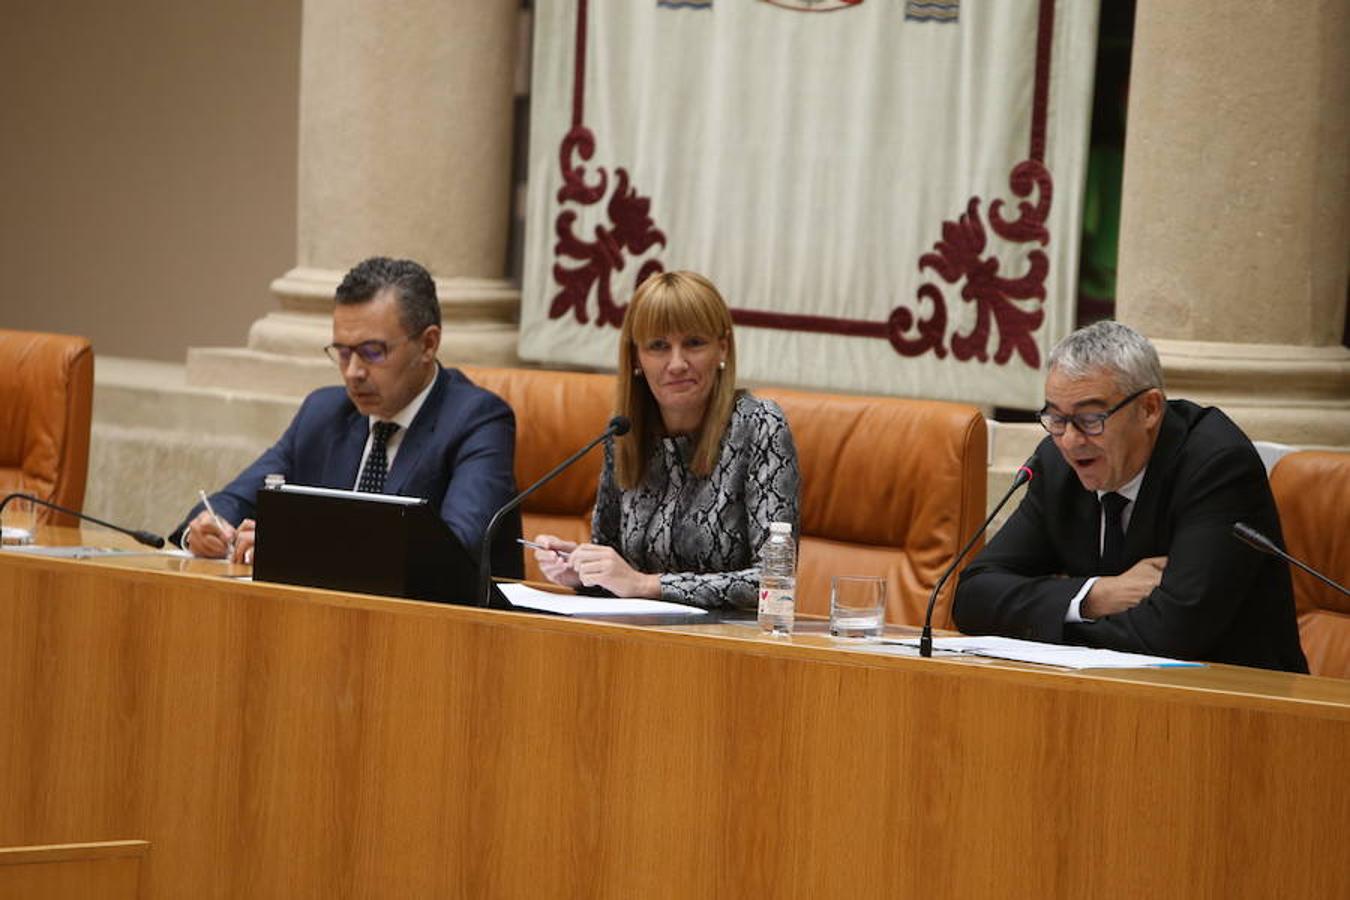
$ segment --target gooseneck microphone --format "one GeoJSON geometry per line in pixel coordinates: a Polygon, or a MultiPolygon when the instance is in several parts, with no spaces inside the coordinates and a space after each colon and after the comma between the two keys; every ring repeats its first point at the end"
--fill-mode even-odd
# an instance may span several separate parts
{"type": "Polygon", "coordinates": [[[1302,569],[1343,594],[1350,595],[1349,589],[1284,551],[1262,533],[1242,522],[1235,522],[1231,530],[1235,537],[1257,550],[1279,558],[1302,569]]]}
{"type": "Polygon", "coordinates": [[[1010,486],[980,527],[971,537],[939,579],[929,597],[919,644],[920,655],[929,659],[932,655],[933,644],[932,627],[932,618],[936,602],[942,588],[974,544],[985,532],[994,518],[1006,504],[1016,490],[1033,479],[1035,472],[1034,468],[1035,456],[1033,455],[1018,469],[1010,486]]]}
{"type": "Polygon", "coordinates": [[[491,551],[493,538],[501,520],[535,491],[553,479],[600,443],[612,436],[623,436],[630,430],[631,424],[627,417],[619,415],[610,420],[606,430],[544,475],[528,488],[517,495],[495,513],[485,529],[481,550],[480,569],[480,606],[489,607],[491,595],[491,551]]]}
{"type": "Polygon", "coordinates": [[[134,538],[138,542],[158,549],[164,547],[165,541],[163,537],[147,531],[128,529],[103,520],[31,495],[22,493],[12,493],[0,500],[0,514],[2,514],[5,506],[15,499],[25,499],[31,502],[99,525],[134,538]]]}

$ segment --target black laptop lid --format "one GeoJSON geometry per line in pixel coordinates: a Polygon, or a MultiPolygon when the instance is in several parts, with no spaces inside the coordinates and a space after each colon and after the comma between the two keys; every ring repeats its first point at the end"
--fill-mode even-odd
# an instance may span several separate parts
{"type": "MultiPolygon", "coordinates": [[[[464,605],[479,605],[478,564],[425,499],[283,484],[280,488],[259,490],[253,578],[257,580],[464,605]]],[[[494,586],[493,606],[510,607],[494,586]]]]}

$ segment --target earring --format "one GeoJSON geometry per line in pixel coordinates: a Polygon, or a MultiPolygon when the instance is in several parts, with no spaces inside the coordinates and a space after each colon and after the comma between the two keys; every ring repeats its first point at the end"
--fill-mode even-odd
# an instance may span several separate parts
{"type": "Polygon", "coordinates": [[[724,370],[726,367],[726,360],[720,360],[718,366],[719,370],[724,370]]]}
{"type": "Polygon", "coordinates": [[[641,377],[641,373],[642,371],[640,367],[634,367],[632,371],[633,376],[637,377],[641,377]]]}

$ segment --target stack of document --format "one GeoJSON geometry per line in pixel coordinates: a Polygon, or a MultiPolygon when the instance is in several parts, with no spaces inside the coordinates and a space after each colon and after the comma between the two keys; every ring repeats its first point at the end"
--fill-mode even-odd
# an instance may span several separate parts
{"type": "MultiPolygon", "coordinates": [[[[1069,669],[1109,669],[1163,667],[1200,667],[1203,663],[1181,661],[1168,658],[1114,650],[1046,643],[992,636],[934,638],[933,644],[935,653],[964,654],[1046,665],[1069,669]]],[[[891,640],[884,643],[917,648],[917,639],[908,639],[900,641],[891,640]]]]}

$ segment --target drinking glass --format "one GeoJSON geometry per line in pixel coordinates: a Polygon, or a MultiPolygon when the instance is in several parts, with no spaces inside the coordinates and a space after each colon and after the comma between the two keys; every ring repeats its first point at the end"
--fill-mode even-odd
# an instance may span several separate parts
{"type": "Polygon", "coordinates": [[[36,532],[36,505],[24,498],[15,498],[6,505],[0,518],[0,542],[9,545],[27,545],[34,543],[36,532]]]}
{"type": "Polygon", "coordinates": [[[883,632],[886,601],[886,583],[884,578],[876,576],[860,576],[844,575],[833,577],[831,582],[830,633],[840,637],[878,639],[883,632]]]}

